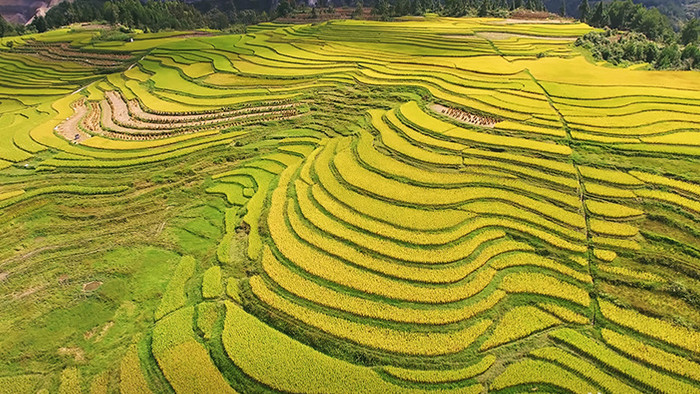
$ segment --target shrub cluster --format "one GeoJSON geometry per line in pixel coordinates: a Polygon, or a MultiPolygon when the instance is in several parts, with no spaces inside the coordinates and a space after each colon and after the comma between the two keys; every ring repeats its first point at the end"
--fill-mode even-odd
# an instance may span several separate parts
{"type": "Polygon", "coordinates": [[[644,34],[635,32],[620,32],[616,30],[607,29],[603,32],[591,32],[577,39],[575,45],[590,50],[594,58],[598,60],[604,60],[616,65],[621,64],[647,62],[655,69],[661,70],[666,69],[681,69],[685,70],[700,69],[700,50],[694,43],[682,47],[676,43],[666,44],[653,41],[647,38],[644,34]]]}

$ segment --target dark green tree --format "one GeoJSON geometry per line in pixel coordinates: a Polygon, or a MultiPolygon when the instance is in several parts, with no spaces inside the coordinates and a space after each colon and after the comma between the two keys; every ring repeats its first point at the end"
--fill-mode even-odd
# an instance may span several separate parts
{"type": "Polygon", "coordinates": [[[363,19],[364,17],[364,11],[363,2],[360,0],[356,1],[356,5],[355,9],[352,14],[353,19],[363,19]]]}
{"type": "Polygon", "coordinates": [[[9,28],[8,30],[9,25],[4,18],[0,15],[0,38],[4,37],[6,33],[8,33],[9,28]]]}
{"type": "Polygon", "coordinates": [[[398,16],[404,16],[410,14],[410,1],[408,0],[396,0],[395,7],[395,15],[398,16]]]}
{"type": "Polygon", "coordinates": [[[670,37],[674,36],[673,30],[668,17],[664,15],[656,8],[647,9],[643,7],[638,7],[631,19],[632,20],[626,23],[630,29],[645,34],[650,40],[659,40],[666,37],[670,37]]]}
{"type": "Polygon", "coordinates": [[[563,17],[566,16],[567,11],[566,10],[566,0],[561,0],[561,3],[559,11],[559,15],[563,17]]]}
{"type": "Polygon", "coordinates": [[[666,46],[659,54],[657,60],[656,58],[655,67],[658,69],[669,69],[678,68],[680,65],[681,56],[681,52],[677,44],[672,44],[666,46]]]}
{"type": "Polygon", "coordinates": [[[425,13],[425,9],[422,1],[420,0],[412,0],[411,5],[411,14],[414,15],[422,15],[425,13]]]}
{"type": "Polygon", "coordinates": [[[457,16],[461,16],[461,13],[464,6],[464,1],[462,0],[445,0],[445,7],[444,5],[446,15],[455,17],[457,16]]]}
{"type": "Polygon", "coordinates": [[[40,33],[47,32],[48,28],[45,17],[43,16],[38,16],[33,19],[31,24],[29,24],[33,27],[40,33]]]}
{"type": "Polygon", "coordinates": [[[607,25],[607,14],[604,9],[603,0],[599,1],[594,10],[588,21],[589,24],[596,27],[602,27],[607,25]]]}
{"type": "Polygon", "coordinates": [[[688,44],[690,45],[686,45],[681,55],[681,59],[687,64],[687,69],[700,69],[700,50],[697,46],[693,44],[688,44]]]}
{"type": "Polygon", "coordinates": [[[579,14],[579,18],[582,22],[586,22],[589,20],[590,12],[590,8],[589,1],[587,0],[582,0],[578,8],[579,14]]]}
{"type": "Polygon", "coordinates": [[[477,15],[477,16],[482,17],[484,17],[488,16],[490,7],[489,0],[482,0],[482,2],[478,10],[477,15]]]}
{"type": "Polygon", "coordinates": [[[274,13],[276,17],[285,17],[289,15],[293,10],[292,6],[288,0],[280,0],[280,1],[274,13]]]}
{"type": "Polygon", "coordinates": [[[419,9],[419,0],[409,0],[409,14],[412,15],[418,15],[419,9]]]}
{"type": "Polygon", "coordinates": [[[660,50],[658,45],[654,42],[648,41],[644,46],[644,55],[643,60],[648,63],[651,64],[654,62],[659,55],[660,50]]]}
{"type": "Polygon", "coordinates": [[[630,27],[632,19],[639,8],[644,8],[640,5],[636,5],[630,0],[624,0],[622,1],[614,1],[609,4],[607,8],[607,12],[609,20],[609,27],[616,29],[621,29],[628,30],[630,27]]]}
{"type": "Polygon", "coordinates": [[[119,19],[119,11],[118,7],[114,5],[111,1],[108,1],[103,4],[102,11],[103,17],[108,23],[113,24],[117,23],[119,19]]]}
{"type": "Polygon", "coordinates": [[[700,19],[694,18],[687,22],[682,28],[681,33],[680,39],[682,44],[686,45],[693,44],[700,44],[700,19]]]}
{"type": "Polygon", "coordinates": [[[387,21],[390,16],[390,3],[386,0],[378,0],[372,10],[372,14],[377,16],[383,21],[387,21]]]}
{"type": "Polygon", "coordinates": [[[209,11],[205,16],[207,20],[207,26],[210,28],[222,30],[229,26],[230,22],[226,14],[225,14],[217,8],[215,7],[209,11]]]}

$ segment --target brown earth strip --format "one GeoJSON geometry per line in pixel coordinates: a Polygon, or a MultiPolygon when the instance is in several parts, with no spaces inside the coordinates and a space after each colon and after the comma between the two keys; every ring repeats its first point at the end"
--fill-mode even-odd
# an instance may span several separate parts
{"type": "Polygon", "coordinates": [[[67,140],[75,143],[79,143],[91,137],[90,135],[80,130],[79,125],[89,110],[84,98],[72,104],[72,107],[75,111],[73,115],[56,127],[56,131],[67,140]]]}
{"type": "Polygon", "coordinates": [[[478,115],[457,109],[448,107],[438,104],[432,104],[429,108],[434,111],[461,122],[483,127],[493,128],[495,124],[499,122],[497,119],[478,115]]]}

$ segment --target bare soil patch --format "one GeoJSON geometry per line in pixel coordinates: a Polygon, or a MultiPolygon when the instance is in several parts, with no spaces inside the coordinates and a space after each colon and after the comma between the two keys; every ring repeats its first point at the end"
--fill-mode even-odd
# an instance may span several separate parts
{"type": "Polygon", "coordinates": [[[108,322],[102,327],[102,328],[100,332],[95,339],[95,342],[98,342],[102,340],[107,333],[111,327],[113,327],[115,323],[112,321],[108,322]]]}
{"type": "Polygon", "coordinates": [[[77,144],[91,137],[90,135],[82,131],[78,126],[88,112],[88,109],[84,97],[73,104],[72,105],[73,110],[75,111],[73,115],[59,125],[56,129],[59,135],[63,136],[67,140],[77,144]]]}
{"type": "Polygon", "coordinates": [[[98,342],[102,340],[111,327],[113,327],[115,323],[112,321],[108,321],[101,329],[97,326],[86,332],[85,332],[84,336],[85,340],[89,340],[94,338],[94,342],[98,342]]]}
{"type": "Polygon", "coordinates": [[[461,122],[483,127],[493,128],[495,124],[499,122],[499,120],[494,118],[474,114],[458,109],[448,107],[438,104],[433,104],[429,107],[434,111],[461,122]]]}
{"type": "Polygon", "coordinates": [[[110,29],[113,27],[112,26],[104,24],[99,24],[87,22],[86,23],[82,23],[81,22],[80,27],[87,30],[105,30],[110,29]]]}
{"type": "Polygon", "coordinates": [[[84,338],[85,340],[89,340],[93,337],[94,337],[97,332],[99,328],[99,326],[96,326],[89,330],[84,333],[84,338]]]}
{"type": "Polygon", "coordinates": [[[250,233],[250,225],[244,221],[241,221],[241,222],[239,225],[235,230],[237,234],[246,234],[246,235],[250,233]]]}
{"type": "Polygon", "coordinates": [[[57,353],[62,356],[72,356],[76,362],[83,362],[85,361],[85,357],[84,350],[78,347],[62,347],[58,349],[57,353]]]}
{"type": "Polygon", "coordinates": [[[45,286],[36,285],[38,286],[33,286],[19,293],[15,293],[12,298],[16,300],[24,298],[36,293],[36,292],[40,290],[45,286]]]}
{"type": "Polygon", "coordinates": [[[104,282],[98,281],[93,281],[83,284],[82,288],[83,292],[88,292],[93,291],[99,288],[103,283],[104,282]]]}

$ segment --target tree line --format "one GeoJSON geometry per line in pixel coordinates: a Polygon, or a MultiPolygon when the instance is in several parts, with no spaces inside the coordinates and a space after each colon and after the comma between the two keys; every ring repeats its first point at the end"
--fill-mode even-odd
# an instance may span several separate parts
{"type": "Polygon", "coordinates": [[[380,19],[385,20],[395,17],[414,15],[422,15],[427,12],[436,13],[440,15],[452,17],[475,16],[484,17],[488,16],[497,17],[506,17],[512,11],[519,9],[523,9],[535,11],[545,11],[546,9],[542,0],[443,0],[445,2],[429,0],[396,0],[393,3],[388,0],[377,0],[373,8],[372,13],[380,17],[380,19]]]}
{"type": "Polygon", "coordinates": [[[242,25],[250,25],[269,20],[268,11],[272,5],[270,0],[205,0],[190,4],[179,0],[171,1],[149,0],[143,2],[139,0],[76,0],[74,1],[64,1],[53,7],[43,16],[36,16],[28,26],[10,24],[0,17],[0,36],[16,35],[34,32],[41,32],[75,23],[103,21],[109,24],[150,31],[172,30],[186,30],[208,28],[224,30],[242,25]]]}
{"type": "Polygon", "coordinates": [[[630,0],[615,0],[609,3],[599,2],[591,9],[587,0],[582,0],[579,7],[581,20],[595,27],[604,28],[604,32],[591,32],[578,39],[576,45],[588,49],[596,59],[605,60],[613,64],[644,62],[649,63],[654,69],[700,69],[700,21],[693,18],[684,24],[678,33],[674,30],[668,17],[655,8],[647,8],[630,0]]]}
{"type": "Polygon", "coordinates": [[[24,34],[25,30],[24,25],[16,25],[8,23],[0,14],[0,37],[19,35],[24,34]]]}
{"type": "MultiPolygon", "coordinates": [[[[510,12],[517,9],[526,9],[536,11],[545,11],[543,0],[396,0],[392,1],[386,0],[375,0],[371,8],[371,13],[375,18],[385,21],[404,16],[420,16],[429,13],[435,13],[444,16],[456,17],[469,16],[480,16],[507,17],[510,12]]],[[[308,13],[309,19],[316,19],[319,15],[325,13],[332,14],[336,11],[334,5],[327,0],[321,0],[317,2],[315,7],[310,8],[304,5],[297,5],[294,0],[280,0],[279,4],[272,13],[273,18],[283,18],[296,13],[308,13]]],[[[365,5],[362,0],[358,0],[354,4],[353,18],[361,18],[364,14],[365,5]]]]}

